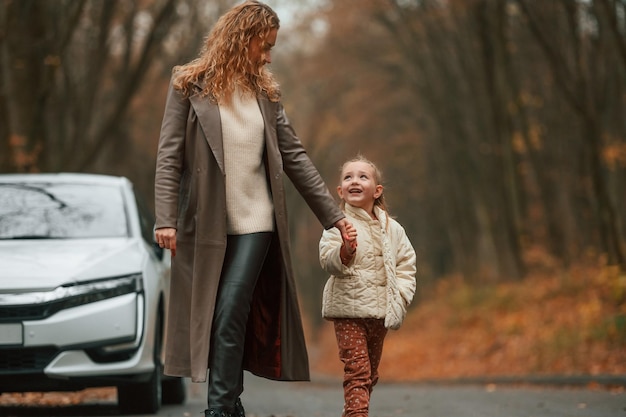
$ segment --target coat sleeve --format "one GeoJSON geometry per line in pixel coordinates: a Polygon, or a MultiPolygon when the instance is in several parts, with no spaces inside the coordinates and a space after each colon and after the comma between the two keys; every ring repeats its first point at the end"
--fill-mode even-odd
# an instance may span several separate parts
{"type": "Polygon", "coordinates": [[[166,102],[158,146],[155,179],[155,200],[156,228],[169,227],[177,227],[179,189],[183,170],[183,166],[186,126],[190,104],[189,100],[181,95],[170,82],[166,102]]]}
{"type": "Polygon", "coordinates": [[[339,220],[345,217],[316,168],[310,159],[286,116],[283,106],[279,103],[277,107],[276,124],[278,145],[280,150],[283,163],[283,169],[325,229],[330,229],[339,220]]]}

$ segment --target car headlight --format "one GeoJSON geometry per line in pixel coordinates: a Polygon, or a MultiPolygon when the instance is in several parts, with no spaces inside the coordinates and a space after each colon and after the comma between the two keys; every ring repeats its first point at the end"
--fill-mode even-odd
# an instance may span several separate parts
{"type": "Polygon", "coordinates": [[[59,298],[64,300],[64,308],[68,308],[76,306],[95,302],[119,296],[130,293],[141,292],[143,289],[143,282],[140,274],[136,274],[116,278],[87,282],[78,284],[59,287],[54,292],[59,298]]]}
{"type": "Polygon", "coordinates": [[[63,285],[51,291],[45,291],[14,294],[0,294],[0,320],[27,320],[42,319],[62,310],[111,298],[130,293],[143,292],[143,282],[141,273],[123,276],[63,285]]]}

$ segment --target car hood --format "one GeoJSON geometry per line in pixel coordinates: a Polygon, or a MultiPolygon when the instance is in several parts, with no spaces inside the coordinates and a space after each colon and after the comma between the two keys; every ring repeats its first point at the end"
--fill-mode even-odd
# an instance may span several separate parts
{"type": "Polygon", "coordinates": [[[124,275],[141,271],[141,250],[137,239],[123,238],[110,238],[106,239],[82,239],[16,240],[0,241],[0,292],[51,290],[63,284],[124,275]]]}

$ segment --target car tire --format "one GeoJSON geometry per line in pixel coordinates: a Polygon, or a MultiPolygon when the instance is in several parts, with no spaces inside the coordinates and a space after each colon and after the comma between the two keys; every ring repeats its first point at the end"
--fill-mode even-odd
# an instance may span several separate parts
{"type": "Polygon", "coordinates": [[[162,318],[160,314],[156,324],[155,332],[154,349],[153,357],[154,359],[154,369],[148,381],[141,383],[123,385],[117,386],[118,410],[124,414],[154,414],[159,410],[162,404],[162,384],[163,366],[161,360],[162,332],[162,318]]]}
{"type": "Polygon", "coordinates": [[[186,399],[186,387],[185,382],[183,378],[166,378],[162,380],[162,404],[173,405],[179,405],[184,403],[186,399]]]}

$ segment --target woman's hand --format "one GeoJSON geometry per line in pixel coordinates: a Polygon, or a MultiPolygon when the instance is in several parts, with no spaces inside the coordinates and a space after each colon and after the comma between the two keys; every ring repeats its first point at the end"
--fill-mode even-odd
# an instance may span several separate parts
{"type": "Polygon", "coordinates": [[[357,245],[357,231],[355,227],[348,221],[344,217],[344,219],[338,221],[335,225],[340,231],[343,241],[342,246],[340,250],[340,257],[343,264],[347,265],[351,262],[354,257],[356,251],[357,245]]]}
{"type": "Polygon", "coordinates": [[[340,232],[345,245],[349,246],[353,249],[352,251],[356,250],[357,243],[356,242],[357,234],[356,230],[352,224],[345,218],[343,218],[335,223],[334,226],[338,228],[340,232]]]}
{"type": "Polygon", "coordinates": [[[177,232],[175,228],[166,227],[164,228],[160,228],[155,230],[155,236],[157,244],[162,248],[170,249],[173,257],[175,256],[176,252],[176,232],[177,232]]]}

